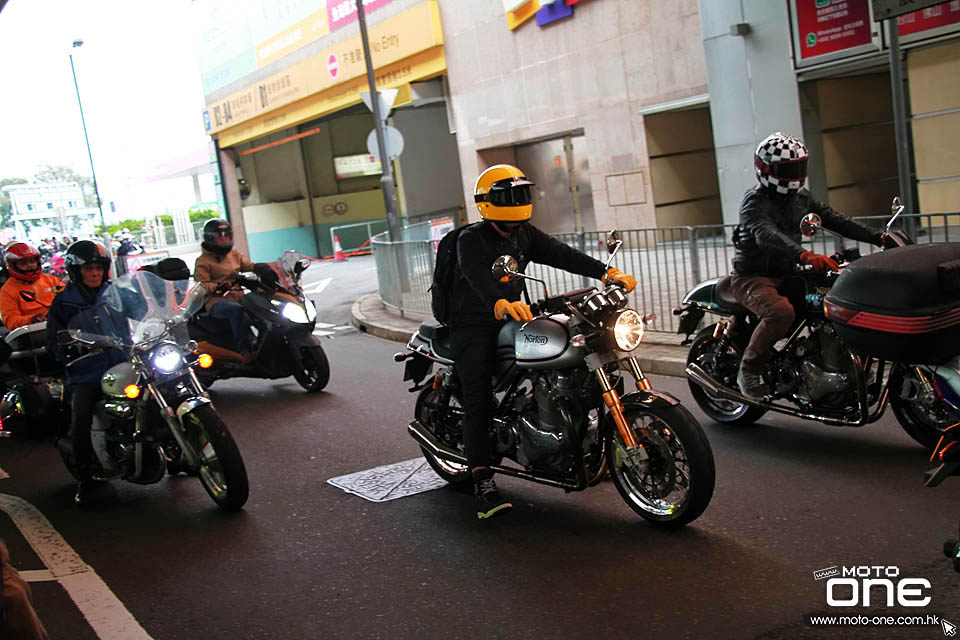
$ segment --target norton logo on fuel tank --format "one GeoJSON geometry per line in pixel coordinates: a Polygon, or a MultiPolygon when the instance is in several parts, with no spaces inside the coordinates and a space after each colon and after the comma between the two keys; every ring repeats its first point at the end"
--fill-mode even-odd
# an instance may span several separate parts
{"type": "Polygon", "coordinates": [[[526,334],[524,336],[525,343],[530,343],[539,345],[543,345],[547,344],[548,340],[546,336],[526,334]]]}

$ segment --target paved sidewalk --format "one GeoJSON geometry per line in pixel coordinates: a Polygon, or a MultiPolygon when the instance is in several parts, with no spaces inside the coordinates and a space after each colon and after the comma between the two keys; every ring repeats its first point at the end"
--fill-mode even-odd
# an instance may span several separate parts
{"type": "MultiPolygon", "coordinates": [[[[406,343],[422,321],[431,320],[431,316],[406,312],[402,314],[382,303],[377,292],[362,297],[353,304],[351,312],[351,323],[360,330],[379,337],[398,342],[406,343]]],[[[661,332],[648,332],[638,352],[638,356],[641,366],[645,373],[683,377],[687,352],[687,346],[680,345],[682,336],[661,332]]]]}

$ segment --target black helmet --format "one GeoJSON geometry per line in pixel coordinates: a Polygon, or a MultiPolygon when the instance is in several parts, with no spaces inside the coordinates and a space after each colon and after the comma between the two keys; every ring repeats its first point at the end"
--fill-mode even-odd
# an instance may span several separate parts
{"type": "Polygon", "coordinates": [[[233,245],[233,232],[230,223],[222,219],[214,218],[209,220],[204,224],[203,231],[203,239],[201,246],[205,249],[219,255],[224,255],[232,249],[233,245]]]}
{"type": "Polygon", "coordinates": [[[66,268],[72,282],[78,285],[82,284],[81,266],[90,263],[98,263],[103,265],[105,273],[105,279],[109,271],[111,264],[110,254],[103,245],[98,242],[89,240],[80,240],[70,245],[64,258],[66,268]]]}

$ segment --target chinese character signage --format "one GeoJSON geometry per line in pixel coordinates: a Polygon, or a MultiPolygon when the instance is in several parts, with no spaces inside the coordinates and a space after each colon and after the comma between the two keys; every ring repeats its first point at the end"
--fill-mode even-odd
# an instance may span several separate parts
{"type": "Polygon", "coordinates": [[[902,15],[897,18],[900,37],[906,42],[931,36],[940,35],[947,32],[960,30],[960,0],[954,0],[902,15]]]}
{"type": "Polygon", "coordinates": [[[868,0],[793,0],[796,55],[798,65],[811,62],[848,56],[878,48],[873,39],[868,0]]]}

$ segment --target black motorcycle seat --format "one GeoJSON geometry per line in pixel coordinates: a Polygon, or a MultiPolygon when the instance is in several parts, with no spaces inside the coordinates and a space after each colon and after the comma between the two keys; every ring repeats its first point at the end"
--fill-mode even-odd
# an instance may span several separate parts
{"type": "Polygon", "coordinates": [[[716,284],[714,292],[717,302],[725,307],[729,308],[733,313],[740,314],[746,314],[750,312],[741,305],[733,295],[730,288],[731,280],[731,276],[726,276],[719,279],[716,284]]]}
{"type": "Polygon", "coordinates": [[[430,343],[435,354],[441,357],[449,360],[453,360],[453,350],[448,327],[437,322],[433,321],[428,321],[421,324],[418,330],[419,335],[425,340],[430,343]]]}

